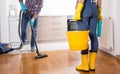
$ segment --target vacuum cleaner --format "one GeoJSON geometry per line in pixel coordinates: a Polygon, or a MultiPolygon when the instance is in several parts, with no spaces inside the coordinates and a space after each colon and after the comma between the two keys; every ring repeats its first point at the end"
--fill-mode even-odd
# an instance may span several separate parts
{"type": "Polygon", "coordinates": [[[13,48],[8,44],[10,43],[0,43],[0,54],[5,54],[14,50],[18,50],[23,48],[23,42],[21,38],[21,15],[22,11],[20,9],[19,19],[18,32],[19,37],[20,41],[20,43],[19,47],[15,48],[13,48]]]}
{"type": "MultiPolygon", "coordinates": [[[[17,50],[22,49],[23,45],[23,42],[21,38],[21,24],[22,20],[21,22],[22,17],[21,14],[22,14],[22,10],[20,10],[19,17],[19,21],[18,32],[21,44],[20,45],[18,48],[13,48],[7,47],[10,45],[6,43],[0,43],[0,54],[4,54],[14,50],[17,50]]],[[[39,51],[36,41],[35,36],[35,32],[33,26],[31,26],[31,30],[34,38],[35,40],[34,39],[35,43],[36,51],[37,56],[36,54],[35,59],[47,57],[49,56],[47,54],[43,54],[39,53],[39,51]]],[[[30,15],[29,11],[26,11],[29,17],[29,21],[31,19],[29,15],[30,15]]]]}

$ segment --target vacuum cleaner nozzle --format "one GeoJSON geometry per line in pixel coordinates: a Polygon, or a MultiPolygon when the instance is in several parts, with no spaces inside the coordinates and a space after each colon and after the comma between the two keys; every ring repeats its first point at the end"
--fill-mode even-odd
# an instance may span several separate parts
{"type": "Polygon", "coordinates": [[[35,56],[35,59],[44,58],[44,57],[48,57],[48,55],[46,54],[37,54],[39,55],[35,56]]]}

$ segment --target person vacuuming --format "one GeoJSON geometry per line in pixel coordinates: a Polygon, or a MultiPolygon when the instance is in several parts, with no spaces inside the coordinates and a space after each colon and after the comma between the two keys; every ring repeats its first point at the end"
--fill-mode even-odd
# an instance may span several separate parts
{"type": "Polygon", "coordinates": [[[75,20],[78,27],[78,29],[79,31],[86,30],[89,28],[89,35],[91,42],[91,49],[92,50],[88,51],[88,47],[86,50],[82,50],[81,53],[81,58],[82,56],[81,63],[81,64],[77,66],[76,65],[76,70],[82,71],[86,71],[93,70],[94,72],[95,68],[96,58],[98,50],[98,41],[96,33],[97,22],[100,20],[102,20],[101,11],[102,13],[101,2],[103,0],[77,0],[76,5],[76,12],[74,17],[73,20],[75,20]],[[88,24],[87,26],[87,24],[83,24],[84,21],[80,19],[84,19],[88,24]],[[88,57],[89,54],[89,59],[88,57]]]}
{"type": "Polygon", "coordinates": [[[31,27],[32,32],[31,39],[31,51],[34,52],[36,51],[37,55],[35,58],[41,58],[49,56],[45,54],[41,54],[39,53],[36,41],[37,32],[38,26],[38,15],[41,10],[41,9],[43,5],[43,0],[25,0],[25,4],[24,5],[23,0],[19,0],[21,8],[22,12],[23,10],[22,16],[21,31],[21,36],[23,43],[24,46],[26,43],[26,36],[27,32],[26,34],[27,25],[29,24],[31,27]]]}
{"type": "MultiPolygon", "coordinates": [[[[23,12],[22,17],[21,30],[21,34],[23,35],[21,35],[24,46],[26,43],[26,31],[28,23],[32,26],[33,26],[33,27],[35,31],[35,39],[37,35],[38,20],[38,15],[43,5],[43,1],[41,0],[25,0],[25,4],[24,5],[23,0],[19,0],[21,8],[23,12]],[[30,14],[27,13],[28,11],[29,13],[30,14]],[[30,16],[31,19],[29,19],[30,16]],[[30,22],[32,23],[29,23],[30,22]]],[[[36,51],[35,47],[35,43],[33,42],[35,42],[32,34],[31,36],[31,51],[34,52],[36,51]]]]}

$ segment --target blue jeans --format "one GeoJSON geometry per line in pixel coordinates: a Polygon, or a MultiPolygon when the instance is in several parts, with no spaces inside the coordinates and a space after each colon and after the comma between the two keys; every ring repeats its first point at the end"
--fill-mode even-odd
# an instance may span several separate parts
{"type": "MultiPolygon", "coordinates": [[[[96,4],[91,2],[91,0],[85,0],[84,9],[83,7],[82,16],[81,15],[82,19],[78,21],[76,21],[77,26],[79,31],[84,30],[88,30],[89,29],[90,33],[89,31],[89,35],[91,42],[91,48],[90,52],[97,52],[98,50],[98,41],[96,33],[96,30],[98,18],[98,8],[96,4]]],[[[81,51],[81,54],[88,54],[88,49],[81,51]]]]}
{"type": "MultiPolygon", "coordinates": [[[[27,28],[28,22],[33,16],[34,15],[29,15],[25,12],[23,12],[22,17],[21,30],[22,37],[21,35],[22,39],[24,45],[26,42],[27,34],[26,36],[27,32],[27,28]]],[[[38,22],[38,16],[35,20],[33,27],[35,32],[34,31],[35,35],[35,40],[37,36],[38,22]]],[[[31,36],[31,48],[35,47],[35,42],[33,34],[31,36]]]]}

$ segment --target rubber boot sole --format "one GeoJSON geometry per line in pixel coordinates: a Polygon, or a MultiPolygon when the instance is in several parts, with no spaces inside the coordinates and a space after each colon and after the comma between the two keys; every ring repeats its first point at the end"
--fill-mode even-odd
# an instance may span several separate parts
{"type": "Polygon", "coordinates": [[[77,71],[89,72],[89,70],[80,70],[76,68],[77,71]]]}
{"type": "Polygon", "coordinates": [[[95,69],[90,69],[91,71],[95,71],[95,69]]]}

